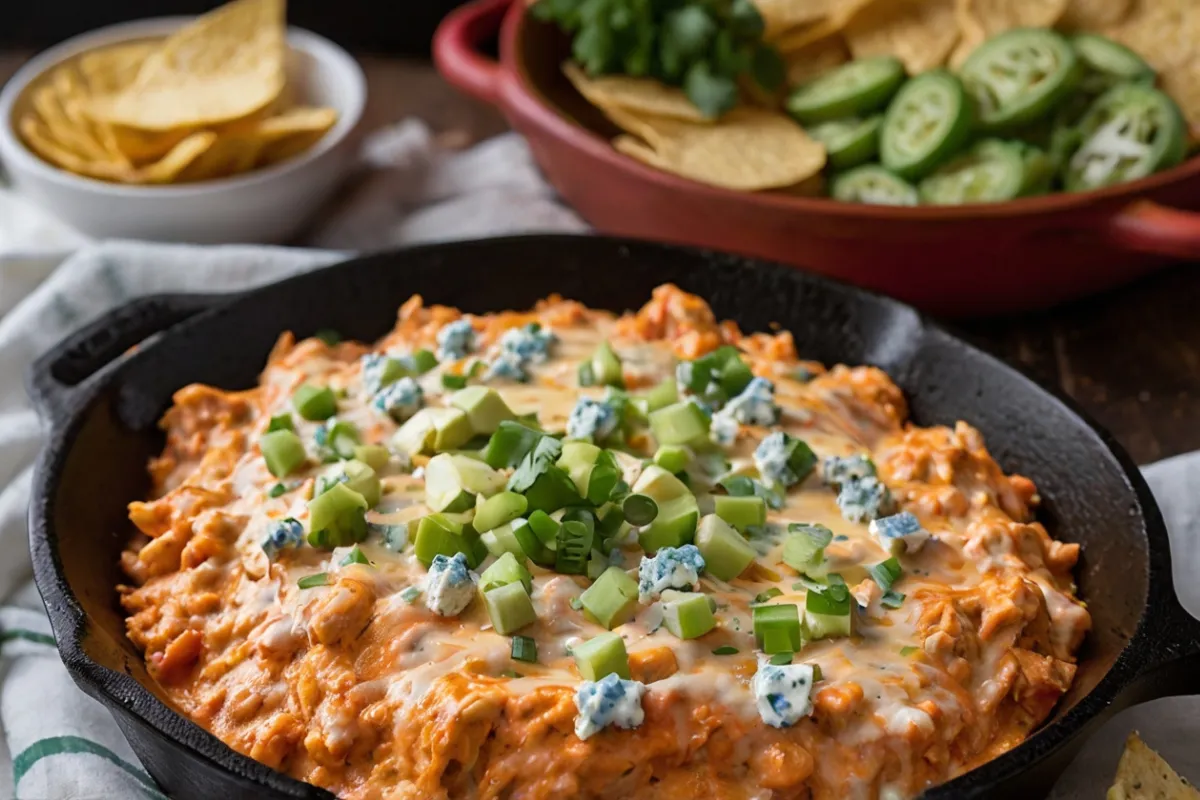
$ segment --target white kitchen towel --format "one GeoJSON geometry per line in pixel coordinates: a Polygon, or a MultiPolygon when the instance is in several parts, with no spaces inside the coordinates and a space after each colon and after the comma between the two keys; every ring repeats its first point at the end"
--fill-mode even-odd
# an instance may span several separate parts
{"type": "MultiPolygon", "coordinates": [[[[41,427],[23,391],[23,371],[30,361],[75,328],[130,297],[158,292],[238,290],[338,260],[341,252],[414,242],[536,231],[584,231],[587,227],[543,184],[522,141],[508,134],[463,153],[445,153],[420,123],[406,123],[369,140],[363,154],[370,171],[344,211],[314,233],[310,241],[331,249],[313,250],[238,246],[203,248],[121,242],[91,243],[9,194],[0,193],[0,445],[0,597],[7,598],[0,617],[0,798],[31,800],[162,798],[103,707],[77,690],[58,659],[37,593],[29,583],[25,514],[29,496],[29,468],[41,440],[41,427]]],[[[1055,798],[1100,798],[1113,771],[1124,732],[1133,724],[1182,771],[1200,781],[1200,748],[1191,745],[1200,734],[1200,700],[1190,699],[1144,705],[1118,716],[1097,735],[1060,784],[1055,798]]],[[[1200,574],[1200,498],[1191,489],[1200,479],[1200,457],[1183,457],[1149,467],[1146,471],[1171,525],[1177,583],[1192,614],[1200,614],[1200,582],[1184,578],[1200,574]]]]}

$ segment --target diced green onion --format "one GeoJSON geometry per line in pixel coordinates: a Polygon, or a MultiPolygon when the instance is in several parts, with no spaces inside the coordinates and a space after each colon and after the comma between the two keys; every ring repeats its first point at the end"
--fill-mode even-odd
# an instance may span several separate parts
{"type": "Polygon", "coordinates": [[[607,632],[575,646],[571,651],[581,676],[587,681],[597,681],[609,674],[616,674],[620,678],[628,680],[631,676],[626,648],[623,639],[617,633],[607,632]]]}
{"type": "Polygon", "coordinates": [[[533,443],[533,447],[521,460],[508,482],[508,490],[526,494],[533,486],[537,479],[554,467],[562,451],[562,442],[548,436],[542,436],[533,443]]]}
{"type": "Polygon", "coordinates": [[[427,349],[419,349],[412,354],[411,359],[415,371],[419,376],[426,373],[438,366],[438,361],[434,353],[427,349]]]}
{"type": "Polygon", "coordinates": [[[744,532],[753,527],[765,526],[767,514],[765,501],[761,497],[747,496],[714,495],[714,513],[740,532],[744,532]]]}
{"type": "Polygon", "coordinates": [[[328,346],[332,347],[338,345],[342,340],[340,333],[333,329],[327,328],[323,328],[316,331],[313,336],[321,341],[328,346]]]}
{"type": "Polygon", "coordinates": [[[753,624],[755,637],[760,648],[767,654],[782,652],[798,652],[803,644],[798,606],[791,604],[778,604],[776,605],[761,605],[753,608],[753,624]]]}
{"type": "Polygon", "coordinates": [[[741,393],[751,381],[754,376],[748,365],[738,356],[734,354],[722,367],[719,374],[719,383],[729,397],[733,397],[741,393]]]}
{"type": "Polygon", "coordinates": [[[753,602],[756,604],[765,604],[775,597],[781,596],[783,594],[782,590],[777,587],[772,587],[756,595],[753,602]]]}
{"type": "Polygon", "coordinates": [[[352,564],[360,564],[369,565],[371,563],[367,557],[361,550],[356,543],[340,563],[341,566],[346,566],[352,564]]]}
{"type": "Polygon", "coordinates": [[[281,430],[294,431],[294,423],[291,414],[286,412],[271,417],[268,424],[266,431],[268,433],[281,430]]]}
{"type": "Polygon", "coordinates": [[[902,568],[897,558],[891,557],[885,561],[868,567],[868,571],[883,592],[889,591],[894,583],[902,576],[902,568]]]}
{"type": "Polygon", "coordinates": [[[585,574],[588,558],[591,553],[594,531],[589,529],[584,523],[577,520],[563,521],[557,532],[555,570],[563,574],[585,574]]]}
{"type": "Polygon", "coordinates": [[[411,606],[420,596],[422,592],[417,586],[410,586],[403,590],[399,595],[402,601],[411,606]]]}
{"type": "Polygon", "coordinates": [[[318,387],[306,384],[297,389],[292,398],[293,406],[303,419],[314,421],[321,421],[333,416],[337,410],[337,403],[335,393],[328,387],[318,387]]]}
{"type": "Polygon", "coordinates": [[[274,476],[278,478],[284,478],[303,464],[307,458],[303,443],[297,434],[289,430],[277,430],[263,435],[260,440],[260,448],[269,471],[274,476]]]}
{"type": "Polygon", "coordinates": [[[621,361],[619,357],[608,341],[603,341],[597,348],[591,359],[594,385],[605,385],[623,388],[624,384],[621,361]]]}
{"type": "Polygon", "coordinates": [[[732,475],[721,481],[720,484],[731,497],[739,497],[752,496],[755,494],[754,487],[754,481],[749,477],[742,475],[732,475]]]}
{"type": "Polygon", "coordinates": [[[288,491],[288,489],[286,485],[282,483],[276,483],[268,492],[268,496],[272,498],[276,498],[282,495],[288,491]]]}
{"type": "Polygon", "coordinates": [[[565,509],[561,517],[561,523],[574,522],[578,522],[584,525],[588,530],[594,534],[596,523],[596,518],[594,513],[590,509],[579,507],[565,509]]]}
{"type": "Polygon", "coordinates": [[[794,656],[794,652],[782,652],[772,655],[769,661],[770,664],[775,666],[788,665],[792,663],[794,656]]]}
{"type": "Polygon", "coordinates": [[[536,613],[529,595],[522,583],[516,582],[493,588],[482,595],[494,629],[502,635],[508,635],[536,621],[536,613]]]}
{"type": "Polygon", "coordinates": [[[494,588],[516,582],[522,584],[528,592],[532,591],[532,576],[522,562],[512,552],[505,552],[479,576],[479,591],[485,593],[494,588]]]}
{"type": "Polygon", "coordinates": [[[608,501],[620,480],[620,472],[616,467],[605,464],[597,464],[592,470],[589,480],[586,499],[594,505],[601,505],[608,501]]]}
{"type": "Polygon", "coordinates": [[[359,433],[356,426],[348,422],[338,420],[328,431],[326,441],[331,450],[341,459],[353,459],[355,449],[360,443],[359,433]]]}
{"type": "Polygon", "coordinates": [[[741,574],[755,559],[756,551],[737,531],[717,515],[711,514],[702,518],[697,528],[695,543],[705,561],[706,571],[721,580],[729,581],[741,574]]]}
{"type": "Polygon", "coordinates": [[[536,640],[530,637],[522,635],[513,636],[511,648],[511,657],[515,660],[530,663],[538,663],[538,652],[536,640]]]}
{"type": "Polygon", "coordinates": [[[626,521],[632,525],[639,527],[650,524],[657,517],[659,510],[658,504],[651,497],[641,494],[629,494],[622,503],[622,512],[626,521]]]}
{"type": "Polygon", "coordinates": [[[658,445],[708,445],[710,422],[708,415],[696,403],[685,401],[675,403],[650,413],[649,418],[650,427],[658,445]]]}
{"type": "Polygon", "coordinates": [[[298,580],[297,584],[300,589],[306,589],[329,585],[332,581],[328,573],[322,572],[303,577],[298,580]]]}
{"type": "Polygon", "coordinates": [[[829,585],[822,591],[808,591],[806,595],[805,624],[810,636],[815,639],[837,636],[849,636],[852,631],[853,618],[851,597],[843,579],[835,573],[828,576],[829,585]]]}
{"type": "Polygon", "coordinates": [[[638,583],[618,567],[610,566],[600,576],[579,598],[582,607],[602,625],[609,630],[630,620],[635,614],[638,604],[638,583]]]}
{"type": "Polygon", "coordinates": [[[712,654],[720,656],[727,655],[733,655],[739,652],[737,648],[729,645],[723,645],[712,650],[712,654]]]}
{"type": "MultiPolygon", "coordinates": [[[[562,469],[551,464],[546,466],[529,487],[523,490],[514,488],[514,481],[510,478],[509,489],[513,491],[522,491],[526,498],[530,509],[543,511],[550,513],[570,505],[575,505],[582,501],[570,476],[562,469]]],[[[519,468],[512,478],[516,478],[522,473],[519,468]]],[[[530,462],[528,456],[524,464],[530,462]]]]}
{"type": "Polygon", "coordinates": [[[528,526],[544,545],[556,547],[560,523],[543,511],[535,511],[528,516],[528,526]]]}
{"type": "Polygon", "coordinates": [[[441,374],[441,383],[444,388],[453,390],[464,389],[467,385],[467,377],[464,375],[455,375],[448,373],[441,374]]]}
{"type": "Polygon", "coordinates": [[[899,653],[902,657],[906,657],[915,653],[920,649],[914,646],[905,646],[900,649],[899,653]]]}
{"type": "Polygon", "coordinates": [[[500,423],[492,435],[484,452],[484,460],[495,469],[518,466],[527,454],[531,452],[540,440],[547,437],[545,433],[514,421],[506,421],[500,423]]]}
{"type": "Polygon", "coordinates": [[[525,497],[513,492],[503,491],[485,500],[477,507],[473,523],[473,527],[480,532],[488,531],[506,524],[523,515],[528,507],[528,503],[525,497]]]}
{"type": "Polygon", "coordinates": [[[882,606],[892,609],[896,609],[901,607],[906,596],[902,593],[889,589],[883,593],[880,602],[882,606]]]}
{"type": "Polygon", "coordinates": [[[681,639],[687,640],[700,637],[712,630],[716,624],[709,598],[701,593],[683,593],[663,604],[663,623],[672,634],[681,639]]]}

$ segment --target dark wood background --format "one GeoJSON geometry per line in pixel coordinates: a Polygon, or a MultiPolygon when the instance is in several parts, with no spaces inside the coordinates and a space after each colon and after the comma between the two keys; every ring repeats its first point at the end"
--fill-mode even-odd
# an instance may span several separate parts
{"type": "MultiPolygon", "coordinates": [[[[969,339],[1020,368],[1045,385],[1060,389],[1112,432],[1140,464],[1200,448],[1200,269],[1182,264],[1122,289],[1046,312],[1017,317],[952,323],[969,339]]],[[[436,21],[459,0],[401,0],[392,4],[356,0],[290,0],[289,15],[294,24],[315,29],[351,48],[360,58],[368,75],[370,98],[362,129],[367,130],[410,116],[421,117],[448,142],[463,146],[505,130],[504,119],[493,109],[462,96],[445,84],[423,57],[436,21]]],[[[33,49],[103,24],[146,16],[198,12],[221,4],[217,0],[45,0],[40,3],[4,2],[0,38],[0,81],[6,79],[33,49]]]]}

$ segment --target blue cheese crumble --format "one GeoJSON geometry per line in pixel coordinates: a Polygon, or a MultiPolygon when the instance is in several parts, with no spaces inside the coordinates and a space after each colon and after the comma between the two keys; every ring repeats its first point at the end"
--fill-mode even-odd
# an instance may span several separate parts
{"type": "Polygon", "coordinates": [[[266,538],[262,541],[262,547],[270,561],[275,561],[281,550],[300,547],[304,540],[304,530],[302,524],[295,519],[291,517],[275,521],[268,526],[266,538]]]}
{"type": "Polygon", "coordinates": [[[666,547],[659,550],[653,557],[643,556],[639,566],[639,598],[642,603],[646,603],[670,589],[690,590],[699,584],[699,575],[707,565],[697,546],[689,544],[678,548],[666,547]]]}
{"type": "Polygon", "coordinates": [[[753,455],[755,465],[761,477],[769,484],[775,486],[789,486],[796,483],[800,478],[789,463],[793,455],[793,448],[789,446],[791,442],[786,434],[779,430],[765,437],[758,445],[753,455]]]}
{"type": "Polygon", "coordinates": [[[392,552],[401,552],[407,545],[409,538],[408,524],[403,522],[396,524],[368,523],[368,532],[377,535],[386,549],[392,552]]]}
{"type": "Polygon", "coordinates": [[[645,685],[638,681],[621,679],[617,674],[609,674],[597,682],[585,681],[580,684],[575,696],[575,703],[579,713],[576,720],[575,733],[579,739],[585,740],[611,724],[622,729],[632,729],[641,725],[644,720],[644,712],[642,708],[642,699],[646,691],[645,685]]]}
{"type": "Polygon", "coordinates": [[[384,355],[372,353],[365,355],[360,359],[363,388],[368,395],[375,395],[386,385],[399,377],[403,367],[397,360],[384,355]]]}
{"type": "Polygon", "coordinates": [[[813,708],[810,696],[814,681],[814,671],[811,665],[801,664],[777,666],[763,663],[752,678],[752,687],[760,716],[767,725],[778,728],[790,727],[802,718],[811,714],[813,708]]]}
{"type": "Polygon", "coordinates": [[[424,405],[424,396],[423,391],[419,384],[411,377],[404,377],[386,386],[374,396],[372,403],[373,408],[378,412],[389,415],[398,421],[403,421],[414,415],[424,405]]]}
{"type": "Polygon", "coordinates": [[[876,467],[870,458],[861,454],[851,456],[845,457],[831,456],[826,458],[822,465],[822,476],[825,484],[837,488],[848,481],[876,476],[876,467]]]}
{"type": "Polygon", "coordinates": [[[428,608],[441,616],[451,617],[459,615],[470,603],[475,595],[479,577],[469,570],[466,556],[462,553],[456,553],[452,559],[440,554],[435,556],[430,567],[425,586],[425,601],[428,608]]]}
{"type": "Polygon", "coordinates": [[[728,416],[742,424],[766,427],[774,424],[779,420],[780,410],[774,400],[774,384],[765,378],[754,377],[742,392],[727,402],[723,408],[714,416],[728,416]]]}
{"type": "Polygon", "coordinates": [[[844,518],[850,522],[865,523],[891,514],[895,507],[894,499],[886,486],[875,477],[852,478],[842,483],[836,500],[844,518]]]}
{"type": "Polygon", "coordinates": [[[507,330],[501,337],[498,344],[499,351],[493,359],[484,375],[484,379],[504,378],[523,382],[529,379],[527,368],[528,364],[543,363],[548,360],[551,347],[558,341],[558,337],[550,330],[537,323],[530,323],[524,326],[507,330]]]}
{"type": "Polygon", "coordinates": [[[570,415],[567,424],[567,438],[572,439],[585,439],[590,437],[594,441],[602,441],[614,432],[619,422],[617,412],[609,403],[582,396],[577,402],[570,415]]]}
{"type": "Polygon", "coordinates": [[[893,555],[918,552],[932,535],[922,527],[916,516],[906,511],[897,514],[872,520],[869,526],[870,533],[875,536],[883,548],[893,555]]]}
{"type": "Polygon", "coordinates": [[[440,361],[457,361],[463,359],[476,348],[476,339],[474,330],[470,322],[464,319],[459,319],[443,326],[436,335],[436,339],[438,347],[437,356],[440,361]]]}

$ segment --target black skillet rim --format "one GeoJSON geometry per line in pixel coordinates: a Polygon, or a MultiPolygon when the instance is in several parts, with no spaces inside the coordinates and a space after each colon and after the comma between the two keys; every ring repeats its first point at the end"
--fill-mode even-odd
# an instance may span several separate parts
{"type": "MultiPolygon", "coordinates": [[[[53,491],[86,411],[136,354],[117,360],[75,389],[62,411],[62,419],[52,425],[35,465],[29,515],[30,545],[36,583],[42,595],[64,666],[85,691],[104,704],[135,716],[141,724],[203,762],[288,797],[328,800],[333,794],[283,774],[236,751],[193,722],[170,708],[129,675],[118,673],[91,660],[82,648],[89,620],[67,582],[56,548],[51,543],[53,491]]],[[[1038,729],[1016,747],[954,779],[926,791],[922,797],[948,800],[968,796],[1030,769],[1080,733],[1080,729],[1105,712],[1145,669],[1156,666],[1152,629],[1178,605],[1173,585],[1168,535],[1159,508],[1140,471],[1117,441],[1071,400],[969,343],[906,304],[861,288],[758,259],[734,257],[752,269],[795,273],[822,291],[854,294],[891,312],[911,313],[920,325],[909,334],[916,341],[940,337],[984,360],[988,367],[1040,391],[1086,425],[1114,457],[1139,504],[1147,542],[1147,594],[1136,629],[1102,680],[1064,716],[1038,729]]],[[[179,324],[175,329],[200,324],[223,311],[232,303],[269,294],[275,287],[306,280],[348,264],[381,259],[403,259],[415,254],[462,246],[514,245],[549,240],[569,240],[638,249],[649,254],[655,249],[683,252],[698,259],[730,256],[713,251],[620,237],[543,234],[429,244],[347,259],[242,292],[231,293],[211,308],[179,324]]]]}

